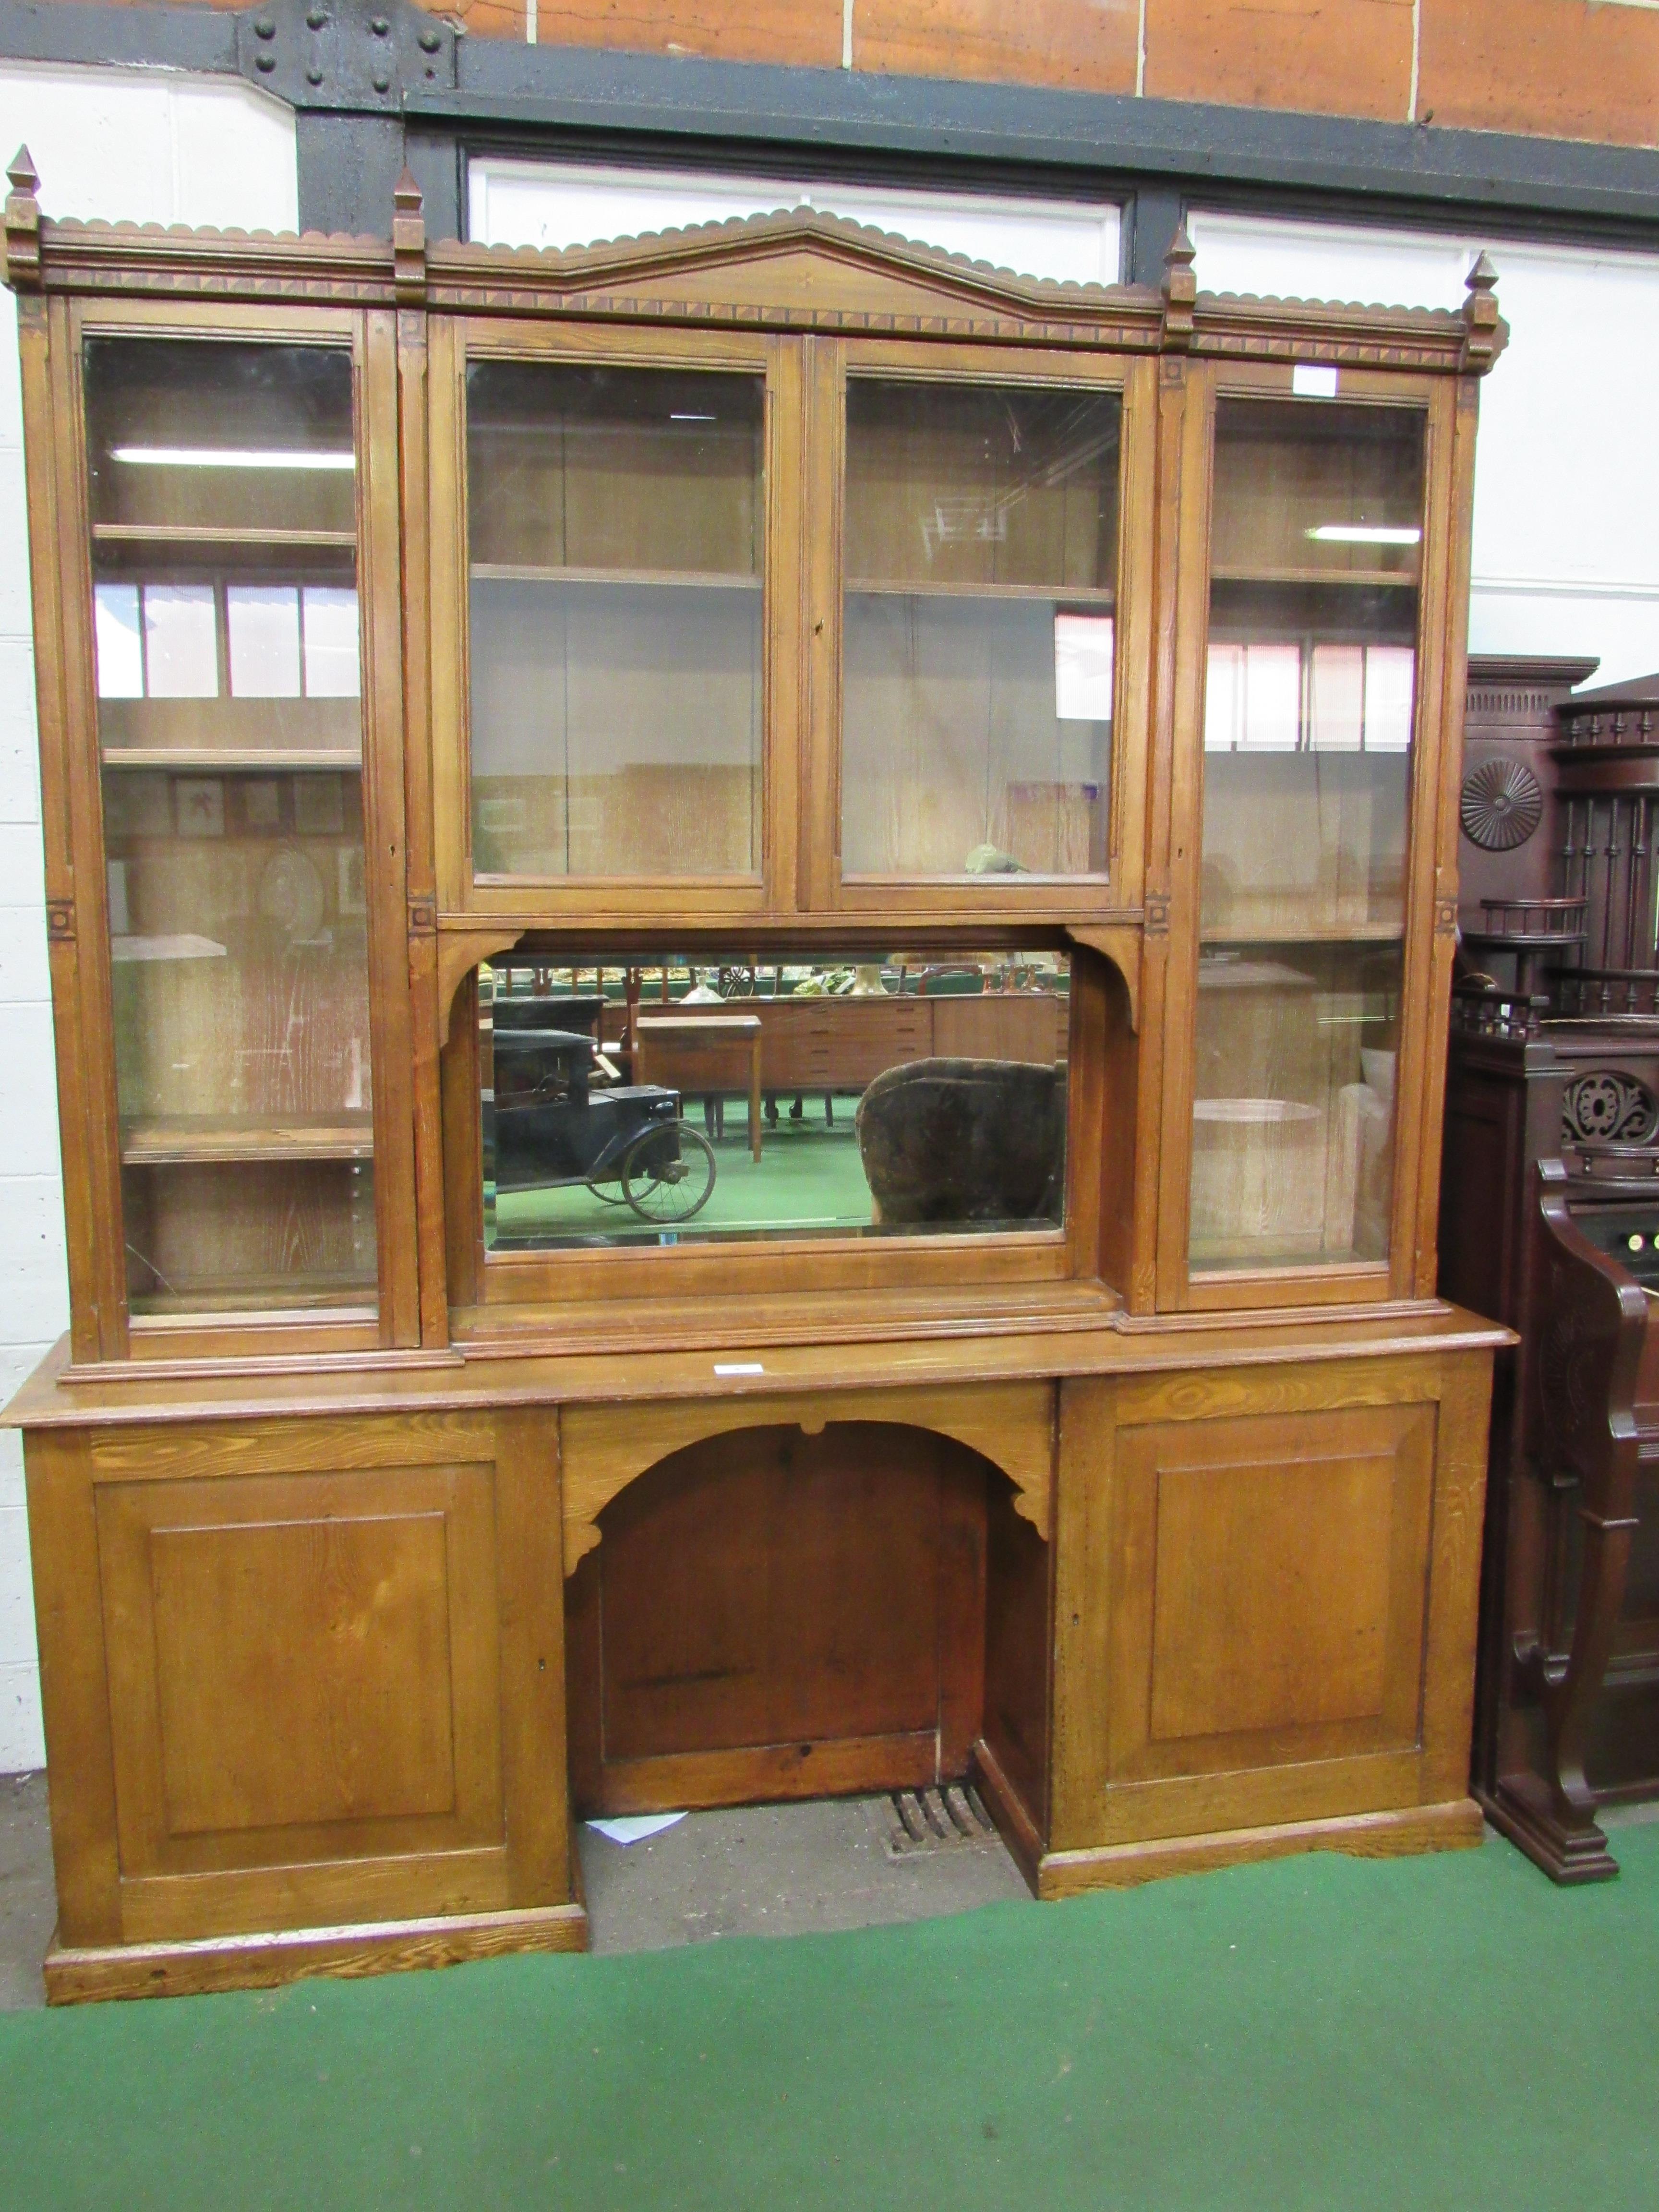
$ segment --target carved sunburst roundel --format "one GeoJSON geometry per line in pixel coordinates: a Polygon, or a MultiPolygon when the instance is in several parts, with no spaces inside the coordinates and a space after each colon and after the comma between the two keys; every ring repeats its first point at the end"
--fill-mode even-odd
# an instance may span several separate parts
{"type": "Polygon", "coordinates": [[[1499,755],[1471,771],[1462,785],[1461,818],[1464,833],[1478,846],[1489,851],[1508,851],[1520,847],[1533,835],[1541,819],[1542,793],[1537,777],[1522,761],[1499,755]]]}

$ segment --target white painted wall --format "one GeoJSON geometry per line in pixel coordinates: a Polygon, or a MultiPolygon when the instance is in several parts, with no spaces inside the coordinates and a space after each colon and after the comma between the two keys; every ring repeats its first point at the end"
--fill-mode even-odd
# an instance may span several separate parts
{"type": "MultiPolygon", "coordinates": [[[[14,301],[0,291],[0,1401],[10,1394],[69,1321],[46,946],[21,428],[14,301]]],[[[101,70],[0,64],[0,161],[26,141],[41,179],[41,202],[47,215],[293,229],[298,219],[293,113],[240,83],[151,70],[101,70]]],[[[38,1767],[44,1755],[21,1451],[15,1432],[0,1432],[0,1773],[38,1767]]]]}
{"type": "Polygon", "coordinates": [[[1595,685],[1659,671],[1659,438],[1653,403],[1653,362],[1659,355],[1659,254],[1353,228],[1200,212],[1190,218],[1199,283],[1206,289],[1426,307],[1461,306],[1468,268],[1484,246],[1498,272],[1498,299],[1512,331],[1509,347],[1483,386],[1477,456],[1469,649],[1491,653],[1601,655],[1595,685]]]}
{"type": "Polygon", "coordinates": [[[594,167],[489,157],[473,161],[469,170],[469,234],[476,242],[558,249],[787,209],[805,208],[848,216],[867,225],[1032,276],[1092,283],[1115,283],[1119,276],[1121,212],[1116,204],[1060,201],[707,173],[594,167]]]}

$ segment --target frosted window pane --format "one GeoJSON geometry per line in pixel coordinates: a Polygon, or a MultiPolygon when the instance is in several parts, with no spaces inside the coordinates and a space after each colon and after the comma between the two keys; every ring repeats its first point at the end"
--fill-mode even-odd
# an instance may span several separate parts
{"type": "Polygon", "coordinates": [[[1213,642],[1209,648],[1206,670],[1205,747],[1206,750],[1232,750],[1239,744],[1243,694],[1243,647],[1235,644],[1213,642]]]}
{"type": "Polygon", "coordinates": [[[311,697],[356,697],[360,690],[357,592],[353,587],[307,586],[303,595],[306,692],[311,697]]]}
{"type": "Polygon", "coordinates": [[[210,585],[149,586],[143,591],[149,696],[154,697],[214,697],[219,693],[215,592],[210,585]]]}
{"type": "Polygon", "coordinates": [[[1321,644],[1314,646],[1311,656],[1310,743],[1315,750],[1359,750],[1364,725],[1365,647],[1357,645],[1321,644]]]}
{"type": "Polygon", "coordinates": [[[230,586],[227,591],[227,619],[231,695],[248,698],[295,697],[300,695],[299,590],[293,586],[230,586]]]}
{"type": "Polygon", "coordinates": [[[1112,617],[1061,614],[1054,617],[1056,717],[1060,720],[1111,721],[1114,709],[1114,623],[1112,617]]]}
{"type": "Polygon", "coordinates": [[[1365,744],[1369,750],[1406,750],[1409,746],[1412,732],[1415,655],[1409,647],[1373,646],[1368,649],[1365,693],[1365,744]]]}
{"type": "Polygon", "coordinates": [[[1245,650],[1243,745],[1250,750],[1291,750],[1298,747],[1302,655],[1297,645],[1249,645],[1245,650]]]}
{"type": "Polygon", "coordinates": [[[103,698],[138,698],[143,696],[143,678],[138,586],[129,584],[98,584],[94,588],[94,625],[99,697],[103,698]]]}

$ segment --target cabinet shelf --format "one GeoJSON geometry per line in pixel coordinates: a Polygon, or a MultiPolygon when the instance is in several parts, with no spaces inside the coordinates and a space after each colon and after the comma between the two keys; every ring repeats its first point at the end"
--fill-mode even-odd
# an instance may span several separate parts
{"type": "Polygon", "coordinates": [[[105,769],[188,770],[192,771],[328,771],[358,774],[362,769],[362,749],[241,746],[124,745],[102,747],[100,759],[105,769]]]}
{"type": "Polygon", "coordinates": [[[280,553],[325,552],[355,552],[356,538],[355,531],[272,528],[255,526],[94,523],[91,534],[94,546],[139,550],[174,548],[280,553]]]}
{"type": "Polygon", "coordinates": [[[1216,566],[1212,571],[1212,583],[1255,585],[1268,586],[1286,586],[1417,591],[1420,586],[1420,576],[1395,569],[1334,570],[1330,568],[1298,566],[1269,567],[1216,566]]]}
{"type": "Polygon", "coordinates": [[[1087,605],[1110,609],[1115,603],[1115,592],[1110,587],[966,581],[868,580],[848,578],[845,588],[848,597],[892,596],[1054,602],[1069,607],[1087,605]]]}
{"type": "Polygon", "coordinates": [[[473,582],[534,582],[593,584],[661,588],[762,591],[763,579],[754,573],[474,562],[469,571],[473,582]]]}
{"type": "Polygon", "coordinates": [[[1308,944],[1330,945],[1400,943],[1404,940],[1404,928],[1400,923],[1384,922],[1249,931],[1200,932],[1200,948],[1289,945],[1308,944]]]}
{"type": "Polygon", "coordinates": [[[373,1112],[341,1109],[331,1114],[252,1119],[207,1116],[155,1116],[126,1121],[120,1134],[123,1165],[150,1167],[191,1164],[284,1160],[319,1161],[371,1159],[373,1153],[373,1112]]]}

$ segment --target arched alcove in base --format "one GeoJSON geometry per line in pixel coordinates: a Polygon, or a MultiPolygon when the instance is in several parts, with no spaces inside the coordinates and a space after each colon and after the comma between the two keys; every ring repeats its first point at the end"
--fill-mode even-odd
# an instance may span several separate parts
{"type": "Polygon", "coordinates": [[[918,1787],[981,1771],[991,1797],[1014,1796],[1016,1822],[1042,1827],[1048,1725],[1049,1547],[1015,1508],[1014,1486],[992,1462],[955,1439],[897,1422],[830,1422],[814,1436],[786,1424],[720,1432],[668,1455],[617,1494],[600,1515],[602,1541],[583,1559],[566,1587],[572,1796],[579,1814],[635,1812],[918,1787]]]}

